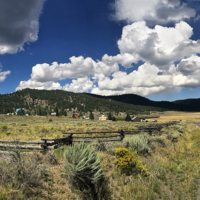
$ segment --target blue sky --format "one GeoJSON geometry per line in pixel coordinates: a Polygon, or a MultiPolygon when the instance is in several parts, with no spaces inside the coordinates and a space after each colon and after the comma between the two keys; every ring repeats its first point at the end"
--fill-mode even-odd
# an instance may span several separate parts
{"type": "Polygon", "coordinates": [[[177,99],[194,98],[200,98],[200,1],[162,0],[103,0],[69,1],[61,0],[57,1],[49,0],[2,0],[0,6],[0,94],[8,93],[26,88],[45,89],[61,89],[74,92],[89,92],[102,95],[115,95],[133,93],[155,100],[167,100],[172,101],[177,99]]]}

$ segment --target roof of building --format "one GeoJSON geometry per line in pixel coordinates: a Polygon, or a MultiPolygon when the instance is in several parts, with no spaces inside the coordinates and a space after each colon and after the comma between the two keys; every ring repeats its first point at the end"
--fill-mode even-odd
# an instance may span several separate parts
{"type": "Polygon", "coordinates": [[[25,109],[23,108],[17,108],[16,111],[17,112],[22,109],[23,110],[25,109]]]}
{"type": "Polygon", "coordinates": [[[132,121],[139,117],[135,116],[131,119],[132,121]]]}

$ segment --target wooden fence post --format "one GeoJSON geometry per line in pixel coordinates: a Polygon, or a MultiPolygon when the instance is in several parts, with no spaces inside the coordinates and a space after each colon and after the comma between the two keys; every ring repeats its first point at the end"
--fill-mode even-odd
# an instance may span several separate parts
{"type": "Polygon", "coordinates": [[[125,136],[125,132],[121,129],[121,131],[119,131],[121,140],[122,142],[125,136]]]}
{"type": "Polygon", "coordinates": [[[45,142],[42,144],[41,145],[42,149],[43,147],[44,154],[46,152],[48,147],[47,142],[48,141],[44,139],[43,141],[45,142]]]}
{"type": "Polygon", "coordinates": [[[69,135],[69,139],[68,142],[69,140],[69,145],[72,146],[73,144],[72,139],[74,138],[72,136],[74,135],[72,134],[69,135]]]}

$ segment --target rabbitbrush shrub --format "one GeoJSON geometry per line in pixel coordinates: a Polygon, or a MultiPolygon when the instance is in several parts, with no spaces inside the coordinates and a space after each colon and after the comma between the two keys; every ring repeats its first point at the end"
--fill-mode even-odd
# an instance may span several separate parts
{"type": "Polygon", "coordinates": [[[92,196],[92,199],[98,199],[97,194],[97,186],[102,177],[102,169],[100,164],[100,160],[95,149],[95,148],[90,145],[83,143],[79,143],[81,144],[76,144],[73,146],[67,148],[64,153],[65,164],[64,168],[64,172],[68,177],[70,183],[76,188],[82,191],[91,191],[89,192],[92,196]]]}
{"type": "Polygon", "coordinates": [[[116,150],[115,155],[117,159],[116,159],[115,163],[118,168],[120,168],[121,172],[130,175],[128,174],[135,173],[139,173],[146,176],[147,174],[147,170],[146,168],[138,158],[137,153],[131,149],[121,148],[120,148],[116,150]]]}
{"type": "Polygon", "coordinates": [[[151,149],[148,143],[148,139],[147,136],[143,135],[134,135],[132,136],[126,136],[123,141],[124,148],[125,147],[129,147],[137,151],[138,154],[143,154],[151,152],[151,149]]]}

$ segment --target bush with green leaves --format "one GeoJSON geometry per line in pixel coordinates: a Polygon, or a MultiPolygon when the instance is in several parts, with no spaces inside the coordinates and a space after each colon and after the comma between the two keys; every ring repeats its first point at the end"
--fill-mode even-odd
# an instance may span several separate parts
{"type": "Polygon", "coordinates": [[[0,192],[0,200],[7,200],[6,194],[2,192],[0,192]]]}
{"type": "Polygon", "coordinates": [[[102,177],[103,177],[102,170],[100,163],[100,160],[94,147],[90,145],[83,143],[79,143],[81,144],[76,144],[70,147],[67,147],[64,153],[65,164],[64,168],[64,172],[68,177],[70,183],[76,188],[82,191],[87,191],[87,190],[91,191],[88,194],[90,193],[92,199],[98,199],[98,197],[97,190],[98,190],[97,186],[102,177]]]}
{"type": "Polygon", "coordinates": [[[150,153],[151,151],[150,145],[148,143],[148,137],[147,137],[144,135],[135,135],[131,136],[126,136],[123,141],[123,146],[125,147],[129,147],[137,151],[138,154],[143,154],[150,153]]]}

